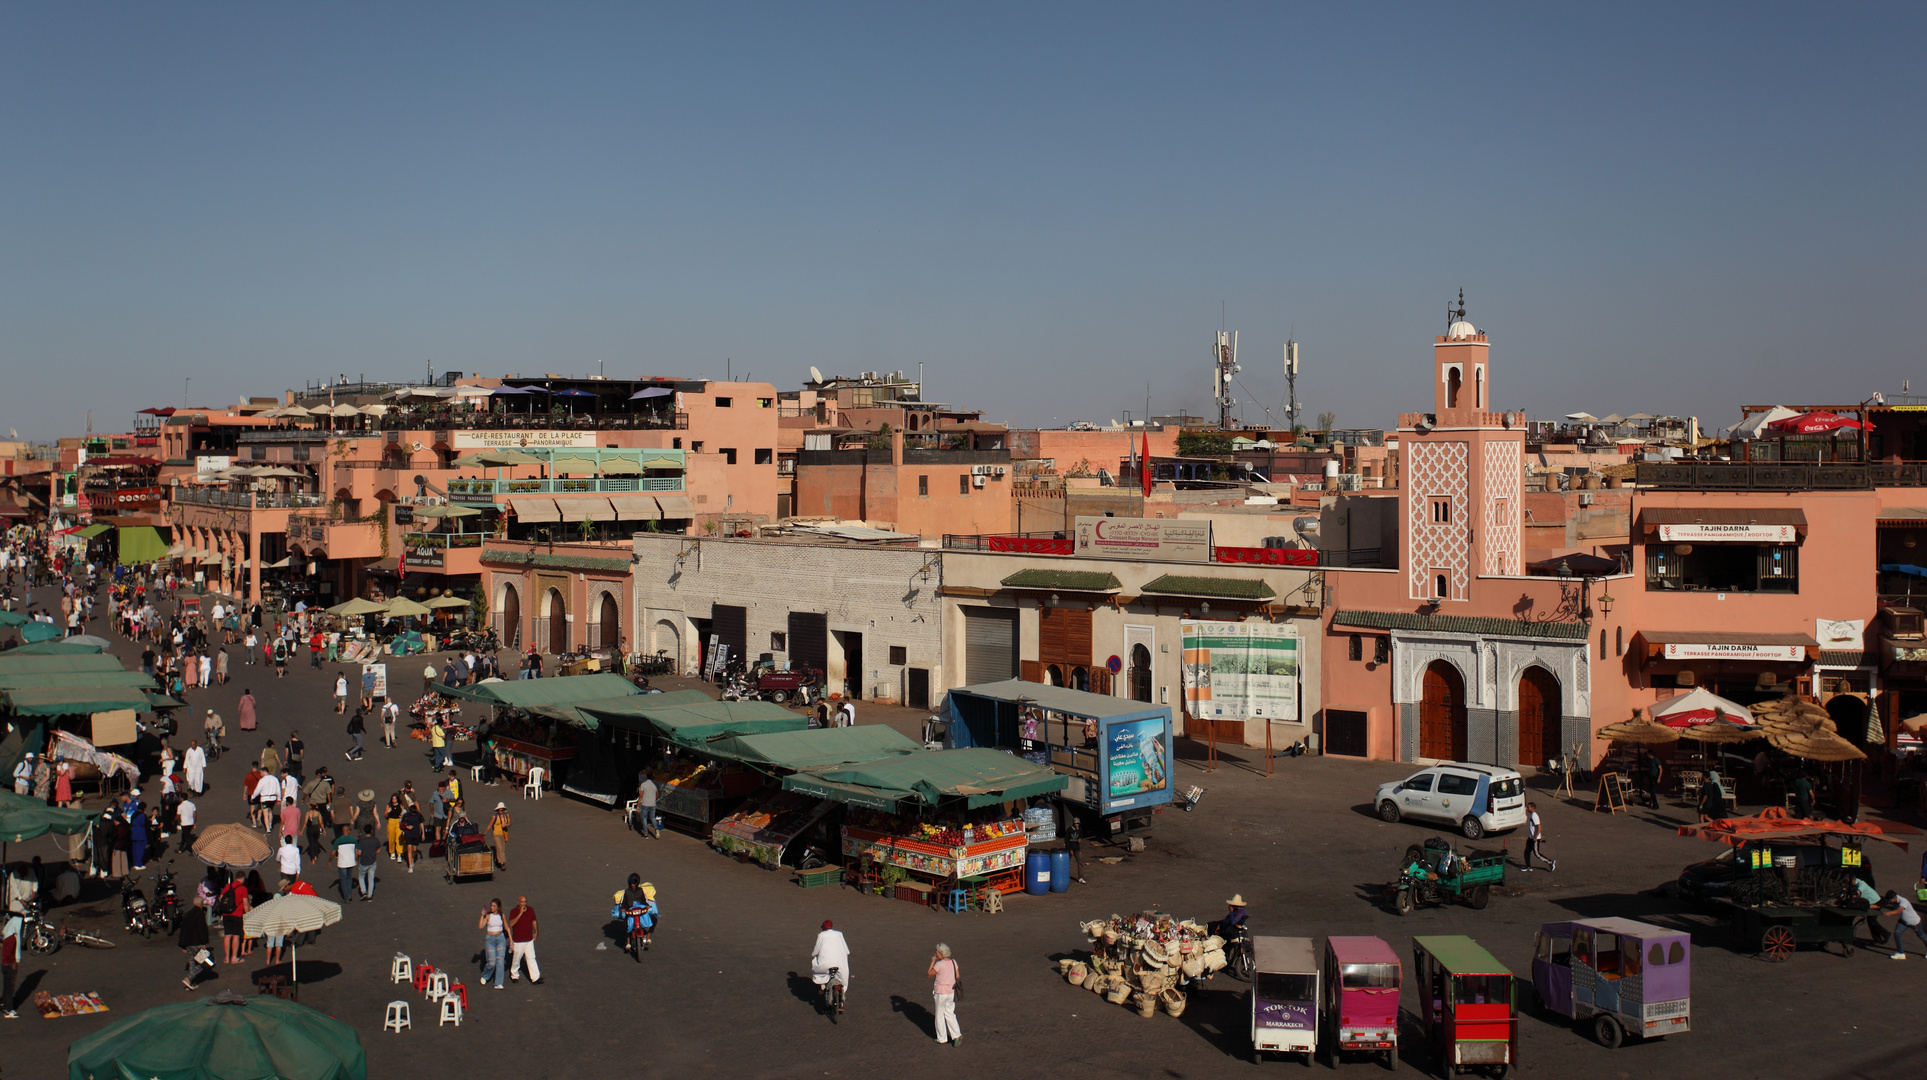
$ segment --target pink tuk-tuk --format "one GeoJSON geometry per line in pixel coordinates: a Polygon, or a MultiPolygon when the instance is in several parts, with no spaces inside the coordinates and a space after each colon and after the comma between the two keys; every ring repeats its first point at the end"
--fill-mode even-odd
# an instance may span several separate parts
{"type": "Polygon", "coordinates": [[[1324,961],[1324,1014],[1327,1030],[1325,1044],[1334,1068],[1347,1052],[1378,1055],[1388,1069],[1396,1069],[1399,1003],[1401,988],[1401,967],[1397,953],[1382,939],[1370,936],[1327,937],[1324,961]]]}

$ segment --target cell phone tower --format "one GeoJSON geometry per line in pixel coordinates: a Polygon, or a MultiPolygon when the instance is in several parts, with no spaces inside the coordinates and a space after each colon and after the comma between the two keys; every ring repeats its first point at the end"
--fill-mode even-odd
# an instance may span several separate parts
{"type": "Polygon", "coordinates": [[[1240,370],[1237,360],[1237,332],[1220,330],[1217,334],[1213,348],[1214,360],[1214,395],[1219,407],[1221,430],[1229,430],[1235,427],[1236,398],[1231,394],[1232,379],[1240,370]]]}

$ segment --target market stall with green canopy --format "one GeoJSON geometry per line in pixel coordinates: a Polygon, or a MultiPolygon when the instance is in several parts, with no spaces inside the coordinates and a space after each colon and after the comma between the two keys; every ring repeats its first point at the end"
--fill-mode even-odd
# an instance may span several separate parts
{"type": "Polygon", "coordinates": [[[604,672],[586,675],[529,680],[483,682],[465,686],[432,685],[443,696],[495,706],[499,710],[477,742],[485,762],[504,773],[520,778],[529,776],[534,768],[543,768],[546,782],[610,805],[616,798],[617,774],[598,763],[597,721],[576,707],[586,703],[611,704],[641,696],[641,691],[624,677],[604,672]]]}
{"type": "Polygon", "coordinates": [[[144,564],[157,561],[164,557],[169,547],[168,541],[160,536],[159,532],[152,526],[123,526],[118,528],[118,564],[123,565],[144,564]]]}
{"type": "Polygon", "coordinates": [[[30,655],[60,656],[81,655],[100,655],[106,650],[98,644],[78,642],[68,639],[51,639],[49,640],[29,643],[8,651],[5,655],[13,656],[30,655]]]}
{"type": "Polygon", "coordinates": [[[807,717],[769,701],[705,701],[697,703],[665,703],[666,693],[617,702],[598,702],[582,705],[582,709],[607,725],[630,731],[659,736],[686,747],[704,746],[709,740],[730,736],[807,730],[807,717]]]}
{"type": "Polygon", "coordinates": [[[102,687],[126,687],[151,688],[155,685],[154,678],[136,671],[117,671],[71,672],[0,672],[0,690],[102,687]]]}
{"type": "Polygon", "coordinates": [[[0,690],[0,705],[18,716],[51,716],[95,713],[116,710],[148,711],[153,707],[146,693],[132,686],[82,686],[74,687],[19,688],[0,690]]]}
{"type": "Polygon", "coordinates": [[[1068,777],[1004,752],[980,748],[918,752],[830,768],[806,770],[784,778],[782,787],[817,797],[890,811],[936,806],[953,800],[970,809],[1052,793],[1067,787],[1068,777]]]}
{"type": "Polygon", "coordinates": [[[120,671],[125,669],[117,658],[96,652],[71,654],[29,653],[27,649],[21,648],[0,653],[0,673],[27,672],[51,672],[120,671]]]}
{"type": "Polygon", "coordinates": [[[921,745],[885,725],[873,724],[863,726],[774,732],[750,735],[730,736],[710,741],[702,747],[702,753],[740,761],[766,771],[797,772],[923,752],[921,745]]]}
{"type": "Polygon", "coordinates": [[[243,996],[226,992],[212,998],[159,1006],[111,1024],[70,1044],[68,1080],[260,1080],[271,1077],[307,1080],[367,1080],[366,1056],[354,1028],[313,1008],[271,996],[243,996]]]}

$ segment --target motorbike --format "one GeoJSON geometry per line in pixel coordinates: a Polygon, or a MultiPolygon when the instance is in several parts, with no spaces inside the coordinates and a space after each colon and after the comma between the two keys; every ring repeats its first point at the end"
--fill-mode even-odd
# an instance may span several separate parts
{"type": "Polygon", "coordinates": [[[59,950],[64,943],[71,942],[95,949],[113,949],[115,943],[90,932],[71,929],[62,924],[56,925],[45,918],[43,905],[36,899],[28,902],[23,917],[23,925],[20,932],[22,941],[29,952],[41,956],[51,955],[59,950]]]}
{"type": "Polygon", "coordinates": [[[153,935],[155,926],[145,893],[139,887],[135,875],[130,874],[123,878],[121,891],[122,913],[128,931],[145,937],[153,935]]]}
{"type": "Polygon", "coordinates": [[[1236,979],[1247,982],[1251,980],[1255,966],[1251,936],[1247,927],[1241,924],[1235,927],[1220,929],[1220,934],[1225,938],[1224,951],[1227,963],[1227,971],[1236,979]]]}
{"type": "Polygon", "coordinates": [[[180,914],[174,874],[171,861],[152,878],[156,882],[154,900],[154,918],[161,933],[170,936],[177,931],[180,914]]]}

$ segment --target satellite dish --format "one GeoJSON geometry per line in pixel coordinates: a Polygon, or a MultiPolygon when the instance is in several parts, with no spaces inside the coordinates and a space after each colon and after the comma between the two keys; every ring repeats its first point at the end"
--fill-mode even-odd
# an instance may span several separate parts
{"type": "Polygon", "coordinates": [[[813,365],[809,369],[812,381],[819,384],[824,381],[819,369],[813,365]]]}
{"type": "Polygon", "coordinates": [[[18,436],[17,429],[10,428],[9,430],[10,438],[17,440],[18,436]]]}

